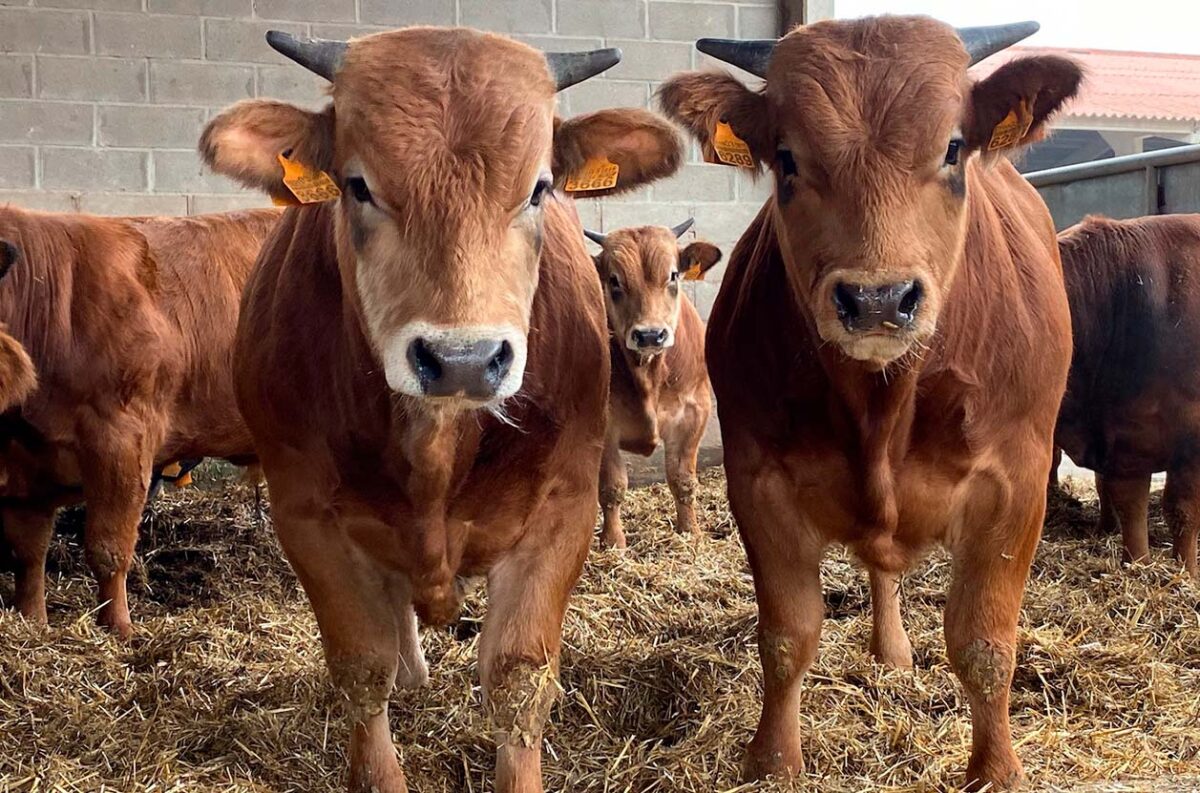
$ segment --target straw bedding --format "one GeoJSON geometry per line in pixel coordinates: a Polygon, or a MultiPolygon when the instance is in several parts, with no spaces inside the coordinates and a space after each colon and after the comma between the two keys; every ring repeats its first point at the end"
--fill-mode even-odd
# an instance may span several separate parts
{"type": "MultiPolygon", "coordinates": [[[[868,657],[867,576],[837,552],[823,568],[827,614],[820,655],[808,678],[801,717],[807,741],[807,776],[796,782],[739,786],[738,762],[757,721],[760,692],[752,585],[717,470],[704,474],[698,502],[704,537],[697,541],[672,533],[670,496],[662,485],[630,492],[626,505],[629,552],[592,553],[567,616],[561,697],[544,740],[546,790],[581,792],[932,791],[952,789],[967,761],[969,721],[963,696],[946,663],[940,624],[949,560],[939,553],[904,579],[905,619],[916,650],[916,672],[885,671],[868,657]]],[[[51,558],[51,631],[35,630],[9,612],[0,612],[0,790],[109,791],[340,791],[347,729],[323,666],[316,624],[249,488],[168,490],[146,513],[132,590],[138,636],[123,646],[91,626],[92,586],[82,565],[79,511],[64,515],[51,558]]],[[[1013,708],[1016,742],[1035,791],[1200,791],[1200,589],[1167,561],[1167,538],[1157,498],[1152,508],[1155,563],[1126,570],[1119,563],[1119,538],[1094,536],[1095,503],[1089,494],[1055,496],[1024,607],[1013,708]]],[[[486,791],[493,760],[479,700],[475,658],[484,594],[479,592],[454,627],[422,632],[433,675],[430,688],[393,697],[392,724],[413,791],[486,791]]],[[[11,577],[0,577],[0,599],[11,599],[11,577]]]]}

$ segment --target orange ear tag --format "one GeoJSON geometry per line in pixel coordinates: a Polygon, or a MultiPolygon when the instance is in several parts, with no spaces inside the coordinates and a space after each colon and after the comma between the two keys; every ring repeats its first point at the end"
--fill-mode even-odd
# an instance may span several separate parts
{"type": "Polygon", "coordinates": [[[564,189],[568,192],[585,192],[611,189],[617,185],[620,167],[603,156],[591,158],[585,162],[580,172],[567,179],[564,189]]]}
{"type": "Polygon", "coordinates": [[[283,182],[301,204],[321,203],[337,199],[342,193],[327,173],[311,169],[305,165],[290,159],[281,153],[278,159],[284,170],[283,182]]]}
{"type": "Polygon", "coordinates": [[[1025,137],[1033,123],[1033,117],[1026,99],[1022,98],[1017,108],[1011,109],[1007,115],[995,126],[988,147],[989,151],[1010,147],[1016,145],[1025,137]]]}
{"type": "Polygon", "coordinates": [[[704,279],[704,274],[699,263],[696,263],[683,273],[683,280],[690,281],[700,281],[704,279]]]}
{"type": "Polygon", "coordinates": [[[735,134],[728,123],[721,121],[717,123],[713,139],[713,144],[718,160],[724,164],[751,169],[755,168],[755,163],[748,144],[735,134]]]}

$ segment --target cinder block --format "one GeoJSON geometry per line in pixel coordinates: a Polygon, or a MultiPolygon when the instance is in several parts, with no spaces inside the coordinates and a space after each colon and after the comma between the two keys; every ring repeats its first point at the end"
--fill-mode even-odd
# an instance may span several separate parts
{"type": "Polygon", "coordinates": [[[290,64],[295,66],[294,62],[275,52],[264,39],[268,30],[279,30],[297,35],[307,35],[307,25],[276,22],[257,22],[221,19],[210,19],[205,21],[204,28],[205,47],[204,56],[207,60],[257,63],[290,64]]]}
{"type": "Polygon", "coordinates": [[[145,59],[93,58],[42,55],[37,57],[37,93],[40,98],[92,101],[140,102],[146,101],[146,63],[145,59]]]}
{"type": "Polygon", "coordinates": [[[654,39],[695,42],[700,37],[733,37],[736,33],[736,20],[735,7],[730,4],[695,2],[667,2],[659,0],[651,0],[649,10],[649,35],[654,39]]]}
{"type": "Polygon", "coordinates": [[[29,55],[0,55],[0,98],[27,98],[32,96],[33,84],[33,57],[29,55]]]}
{"type": "Polygon", "coordinates": [[[0,52],[87,54],[90,50],[90,22],[87,12],[25,9],[17,8],[0,8],[0,52]]]}
{"type": "Polygon", "coordinates": [[[353,38],[394,29],[390,27],[369,25],[333,23],[315,23],[311,25],[312,37],[325,38],[345,41],[353,38]]]}
{"type": "Polygon", "coordinates": [[[274,19],[300,21],[319,21],[352,22],[356,20],[355,0],[256,0],[255,7],[256,15],[262,19],[274,19]]]}
{"type": "Polygon", "coordinates": [[[37,0],[38,7],[47,7],[67,9],[75,9],[109,11],[136,12],[142,11],[142,0],[37,0]]]}
{"type": "Polygon", "coordinates": [[[91,214],[118,216],[175,216],[187,214],[188,200],[186,195],[162,195],[127,193],[89,193],[81,194],[79,201],[79,211],[91,214]]]}
{"type": "Polygon", "coordinates": [[[461,23],[466,26],[505,33],[548,33],[552,31],[553,15],[553,0],[506,0],[502,3],[495,0],[460,0],[461,23]]]}
{"type": "Polygon", "coordinates": [[[290,66],[258,66],[258,96],[285,100],[313,109],[324,107],[329,102],[328,89],[329,83],[322,78],[294,64],[290,66]]]}
{"type": "Polygon", "coordinates": [[[98,135],[99,145],[107,147],[186,148],[197,144],[206,119],[206,111],[202,108],[163,107],[146,105],[114,105],[99,107],[98,135]]]}
{"type": "Polygon", "coordinates": [[[95,18],[95,45],[97,54],[131,57],[198,58],[201,54],[201,24],[199,19],[183,17],[154,16],[138,14],[118,14],[96,13],[95,18]]]}
{"type": "Polygon", "coordinates": [[[252,192],[242,194],[226,195],[194,195],[190,197],[189,208],[189,214],[195,215],[267,207],[271,206],[271,199],[264,195],[252,192]]]}
{"type": "Polygon", "coordinates": [[[707,322],[710,316],[715,299],[719,291],[721,280],[723,276],[723,265],[720,265],[707,273],[705,281],[693,284],[693,293],[689,296],[703,321],[707,322]],[[716,270],[721,270],[720,274],[716,270]]]}
{"type": "Polygon", "coordinates": [[[677,204],[634,202],[622,199],[606,199],[602,211],[604,233],[621,228],[654,225],[673,226],[691,215],[691,207],[686,204],[677,204]]]}
{"type": "Polygon", "coordinates": [[[77,211],[78,194],[71,192],[54,192],[42,190],[0,190],[0,205],[10,204],[24,209],[55,212],[72,212],[77,211]]]}
{"type": "Polygon", "coordinates": [[[559,0],[558,7],[557,29],[560,34],[573,35],[601,36],[611,38],[644,38],[646,34],[646,0],[559,0]]]}
{"type": "Polygon", "coordinates": [[[653,200],[671,202],[721,202],[735,200],[735,175],[732,168],[722,165],[686,164],[672,177],[654,183],[652,187],[653,200]]]}
{"type": "Polygon", "coordinates": [[[608,42],[610,46],[619,47],[622,51],[623,57],[620,63],[604,74],[606,78],[616,79],[658,81],[664,80],[672,74],[690,69],[693,44],[684,42],[634,41],[619,39],[613,39],[608,42]]]}
{"type": "Polygon", "coordinates": [[[765,6],[754,7],[748,6],[738,6],[737,13],[738,38],[773,38],[780,35],[779,24],[779,14],[775,7],[765,6]]]}
{"type": "Polygon", "coordinates": [[[82,104],[54,103],[15,100],[0,102],[0,142],[63,143],[91,144],[92,140],[93,112],[91,106],[82,104]]]}
{"type": "Polygon", "coordinates": [[[455,24],[455,0],[360,0],[360,22],[371,24],[398,27],[416,24],[450,26],[455,24]]]}
{"type": "Polygon", "coordinates": [[[774,186],[773,176],[769,173],[764,173],[756,178],[752,178],[750,171],[739,169],[737,173],[738,200],[758,206],[762,206],[773,194],[774,186]]]}
{"type": "Polygon", "coordinates": [[[603,79],[592,79],[576,85],[566,90],[563,94],[569,102],[572,116],[603,109],[622,107],[646,107],[649,87],[645,82],[614,81],[603,79]]]}
{"type": "MultiPolygon", "coordinates": [[[[574,205],[580,219],[581,224],[585,229],[598,230],[603,229],[603,207],[604,201],[600,199],[574,199],[574,205]]],[[[589,248],[589,251],[594,252],[595,248],[589,248]]]]}
{"type": "Polygon", "coordinates": [[[696,205],[691,208],[696,218],[696,234],[720,246],[728,254],[759,212],[761,205],[743,202],[729,202],[712,204],[696,205]]]}
{"type": "Polygon", "coordinates": [[[33,187],[35,183],[35,149],[31,147],[0,146],[0,188],[8,189],[33,187]]]}
{"type": "Polygon", "coordinates": [[[224,177],[215,174],[203,164],[198,153],[193,150],[157,150],[152,153],[154,176],[153,191],[163,193],[191,193],[224,194],[241,192],[242,188],[224,177]]]}
{"type": "Polygon", "coordinates": [[[151,98],[156,103],[218,106],[254,96],[254,67],[198,62],[172,61],[151,61],[150,70],[151,98]]]}
{"type": "Polygon", "coordinates": [[[92,190],[118,192],[133,191],[145,191],[147,187],[147,153],[142,151],[108,150],[45,147],[41,149],[42,167],[42,186],[51,189],[64,189],[86,191],[92,190]]]}
{"type": "Polygon", "coordinates": [[[200,15],[208,17],[247,18],[253,15],[253,0],[147,0],[147,8],[149,12],[159,14],[200,15]]]}
{"type": "MultiPolygon", "coordinates": [[[[606,46],[603,39],[598,37],[587,37],[561,36],[541,34],[509,34],[512,38],[527,44],[544,52],[571,52],[598,49],[606,46]]],[[[603,74],[610,74],[612,70],[603,74]]]]}

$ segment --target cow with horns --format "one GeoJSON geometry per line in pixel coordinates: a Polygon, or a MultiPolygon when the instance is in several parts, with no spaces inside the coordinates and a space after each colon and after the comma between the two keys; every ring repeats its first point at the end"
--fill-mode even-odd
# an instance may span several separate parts
{"type": "Polygon", "coordinates": [[[441,624],[458,616],[465,578],[487,576],[489,609],[479,642],[481,684],[497,745],[497,791],[541,791],[541,733],[554,700],[563,615],[592,538],[607,411],[609,368],[603,300],[573,204],[554,188],[588,186],[590,196],[629,190],[674,172],[682,159],[682,142],[670,123],[641,109],[606,110],[566,120],[555,117],[555,93],[617,64],[618,50],[546,55],[511,39],[466,29],[414,27],[342,42],[268,34],[272,47],[332,82],[329,105],[316,112],[269,100],[244,101],[213,118],[201,139],[201,154],[214,169],[282,199],[336,199],[290,209],[264,247],[244,298],[234,362],[239,404],[253,434],[270,488],[275,529],[317,615],[330,674],[347,699],[350,723],[350,788],[388,793],[407,790],[387,721],[392,685],[420,686],[428,675],[417,623],[441,624]]]}
{"type": "Polygon", "coordinates": [[[1051,218],[1042,201],[1004,154],[1037,138],[1050,116],[1076,91],[1082,76],[1074,62],[1049,56],[1014,59],[978,83],[968,78],[967,67],[1035,32],[1036,23],[956,30],[926,17],[882,17],[799,26],[779,41],[702,40],[698,49],[766,79],[762,91],[749,90],[728,73],[687,73],[666,81],[659,97],[668,114],[690,129],[711,157],[741,152],[745,163],[771,172],[774,192],[735,249],[709,322],[706,346],[722,429],[730,500],[752,567],[759,610],[758,643],[764,674],[763,713],[743,766],[749,777],[799,772],[803,764],[799,719],[802,677],[816,655],[823,614],[819,563],[829,543],[846,544],[871,571],[876,655],[898,665],[911,665],[911,648],[900,621],[897,576],[939,542],[955,559],[945,613],[946,652],[970,702],[973,734],[966,781],[970,788],[1014,786],[1023,774],[1011,741],[1008,710],[1021,597],[1042,525],[1056,411],[1065,385],[1071,350],[1070,319],[1051,218]]]}
{"type": "Polygon", "coordinates": [[[612,367],[610,386],[610,416],[600,476],[600,500],[603,516],[601,544],[622,549],[627,545],[619,511],[629,482],[621,451],[648,456],[663,442],[667,482],[676,504],[676,531],[693,534],[698,532],[695,512],[696,470],[699,447],[713,407],[704,359],[704,327],[698,313],[681,288],[682,279],[698,280],[721,259],[721,250],[711,243],[696,240],[681,248],[677,241],[694,224],[692,218],[674,227],[654,226],[621,229],[605,234],[585,230],[586,236],[602,248],[594,258],[606,299],[612,367]]]}

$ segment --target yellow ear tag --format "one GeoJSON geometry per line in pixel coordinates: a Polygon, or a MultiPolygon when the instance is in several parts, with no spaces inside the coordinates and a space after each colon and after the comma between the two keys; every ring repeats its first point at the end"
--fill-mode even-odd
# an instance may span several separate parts
{"type": "Polygon", "coordinates": [[[1011,109],[1007,115],[995,126],[988,147],[989,151],[1010,147],[1016,145],[1025,137],[1033,123],[1033,117],[1026,99],[1022,98],[1017,108],[1011,109]]]}
{"type": "Polygon", "coordinates": [[[342,193],[327,173],[311,169],[305,165],[290,159],[284,154],[279,154],[278,159],[284,170],[283,182],[301,204],[321,203],[337,199],[342,193]]]}
{"type": "Polygon", "coordinates": [[[689,268],[683,275],[683,279],[687,281],[698,281],[703,280],[704,274],[699,263],[696,263],[689,268]]]}
{"type": "Polygon", "coordinates": [[[180,475],[182,468],[179,463],[171,463],[163,468],[161,472],[162,476],[167,477],[177,477],[180,475]]]}
{"type": "Polygon", "coordinates": [[[178,478],[173,484],[176,489],[181,489],[187,487],[192,484],[192,480],[191,473],[189,472],[178,478]]]}
{"type": "Polygon", "coordinates": [[[735,134],[728,123],[720,120],[716,127],[713,139],[713,144],[718,160],[723,163],[734,166],[755,169],[755,163],[748,144],[735,134]]]}
{"type": "Polygon", "coordinates": [[[585,192],[611,189],[617,185],[620,167],[603,156],[592,158],[586,161],[580,172],[567,179],[564,190],[568,192],[585,192]]]}

